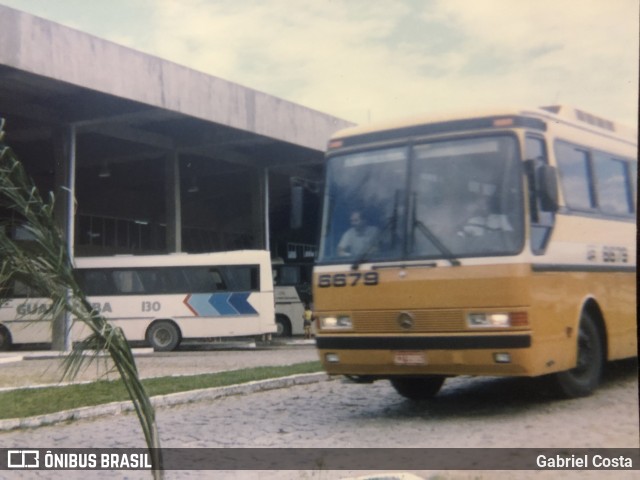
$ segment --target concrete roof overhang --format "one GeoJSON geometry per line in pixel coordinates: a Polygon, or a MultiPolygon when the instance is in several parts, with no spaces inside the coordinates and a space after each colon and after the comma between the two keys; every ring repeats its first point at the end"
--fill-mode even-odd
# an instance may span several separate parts
{"type": "Polygon", "coordinates": [[[352,123],[186,67],[109,42],[61,25],[0,5],[0,116],[7,119],[7,140],[12,145],[27,145],[32,149],[40,143],[52,143],[63,127],[73,126],[77,134],[78,166],[98,165],[105,160],[112,162],[126,162],[137,159],[154,158],[169,152],[258,167],[301,166],[320,162],[328,137],[335,131],[352,123]]]}

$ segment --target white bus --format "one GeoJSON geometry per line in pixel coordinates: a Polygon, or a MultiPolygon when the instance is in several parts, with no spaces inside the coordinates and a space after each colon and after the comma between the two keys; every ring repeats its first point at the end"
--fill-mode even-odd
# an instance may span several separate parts
{"type": "Polygon", "coordinates": [[[311,278],[313,265],[309,263],[303,264],[285,264],[281,259],[274,259],[272,265],[274,282],[275,312],[277,329],[276,336],[281,337],[288,337],[304,334],[303,316],[305,304],[311,304],[311,278]]]}
{"type": "MultiPolygon", "coordinates": [[[[213,338],[269,335],[276,332],[273,284],[271,273],[269,252],[248,250],[201,254],[177,254],[144,256],[78,257],[75,261],[77,279],[93,307],[115,326],[121,327],[129,342],[145,342],[157,351],[172,351],[186,338],[213,338]]],[[[0,347],[7,348],[13,344],[34,343],[47,343],[51,341],[51,321],[44,316],[50,304],[48,299],[30,297],[22,284],[8,285],[10,298],[0,307],[0,347]]],[[[80,340],[89,333],[84,324],[75,321],[70,333],[72,341],[80,340]]]]}

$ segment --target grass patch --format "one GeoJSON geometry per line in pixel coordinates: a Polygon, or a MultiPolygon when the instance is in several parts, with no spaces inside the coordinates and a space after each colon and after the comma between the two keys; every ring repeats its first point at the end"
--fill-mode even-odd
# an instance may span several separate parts
{"type": "MultiPolygon", "coordinates": [[[[12,390],[0,393],[0,419],[22,418],[67,410],[83,407],[130,400],[120,379],[115,381],[98,381],[86,384],[12,390]]],[[[212,388],[292,375],[321,371],[321,363],[316,361],[284,366],[260,367],[208,374],[186,376],[152,378],[141,380],[150,396],[155,396],[207,388],[212,388]]]]}

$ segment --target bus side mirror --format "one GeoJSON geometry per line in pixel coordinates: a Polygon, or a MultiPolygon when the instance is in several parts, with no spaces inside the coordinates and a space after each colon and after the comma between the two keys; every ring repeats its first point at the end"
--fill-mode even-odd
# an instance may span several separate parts
{"type": "Polygon", "coordinates": [[[558,190],[557,173],[555,167],[544,164],[536,169],[536,184],[538,197],[540,201],[541,210],[547,212],[557,212],[559,205],[558,190]]]}
{"type": "Polygon", "coordinates": [[[300,186],[291,186],[291,199],[290,222],[290,228],[294,230],[302,228],[303,221],[304,199],[304,187],[300,186]]]}

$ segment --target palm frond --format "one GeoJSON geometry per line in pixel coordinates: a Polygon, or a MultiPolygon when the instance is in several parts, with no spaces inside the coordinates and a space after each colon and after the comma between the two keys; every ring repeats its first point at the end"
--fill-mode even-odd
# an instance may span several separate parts
{"type": "MultiPolygon", "coordinates": [[[[112,360],[133,403],[149,449],[156,479],[162,477],[162,459],[154,409],[140,380],[134,358],[128,343],[121,329],[113,327],[105,318],[93,309],[76,281],[66,243],[55,222],[54,215],[54,199],[52,193],[45,202],[27,174],[17,156],[4,142],[4,120],[0,118],[0,211],[6,212],[9,217],[0,223],[0,287],[18,279],[38,295],[52,300],[52,306],[46,314],[48,319],[67,312],[76,322],[82,322],[90,332],[88,337],[76,345],[65,359],[63,378],[72,380],[86,362],[94,361],[100,352],[107,352],[112,360]],[[31,241],[24,243],[14,241],[9,233],[18,226],[27,232],[31,241]]],[[[7,295],[6,289],[0,288],[0,296],[7,295]]]]}

